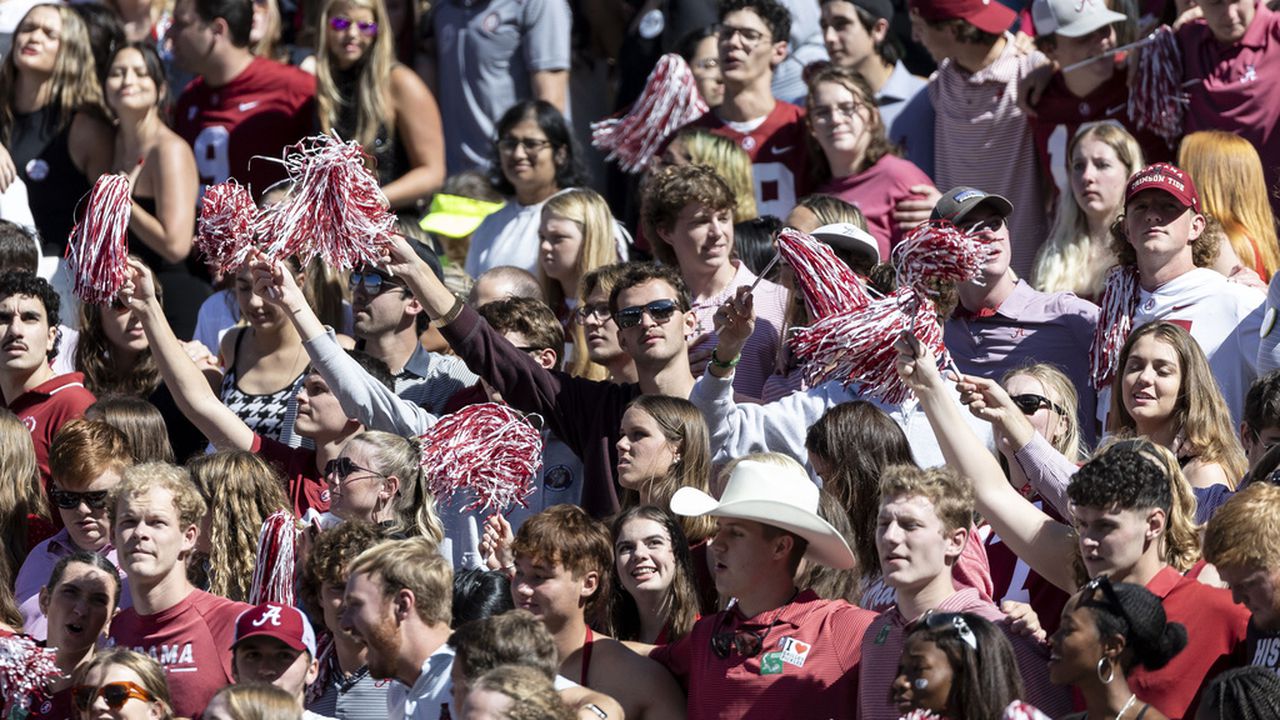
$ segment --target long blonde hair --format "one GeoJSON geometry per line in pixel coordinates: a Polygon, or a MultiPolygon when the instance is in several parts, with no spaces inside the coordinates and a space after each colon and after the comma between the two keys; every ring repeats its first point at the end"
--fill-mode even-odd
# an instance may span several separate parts
{"type": "Polygon", "coordinates": [[[1132,437],[1137,433],[1136,422],[1123,404],[1123,383],[1124,369],[1132,349],[1139,339],[1151,335],[1170,346],[1178,357],[1182,376],[1179,394],[1171,421],[1183,439],[1185,447],[1195,459],[1221,465],[1232,488],[1248,469],[1248,463],[1233,427],[1230,414],[1202,350],[1185,329],[1174,323],[1159,321],[1135,329],[1128,337],[1120,355],[1112,383],[1111,409],[1108,418],[1108,432],[1117,437],[1132,437]]]}
{"type": "MultiPolygon", "coordinates": [[[[579,283],[579,304],[585,305],[587,298],[599,291],[607,297],[631,265],[624,263],[616,263],[611,265],[606,265],[584,273],[579,283]]],[[[607,380],[610,375],[609,370],[600,364],[592,362],[586,348],[585,328],[575,321],[572,328],[575,348],[567,366],[570,375],[593,380],[607,380]]]]}
{"type": "MultiPolygon", "coordinates": [[[[32,514],[49,520],[50,512],[45,503],[32,436],[23,423],[9,410],[0,408],[0,466],[3,470],[3,480],[0,484],[0,538],[4,545],[3,552],[7,556],[10,569],[15,573],[23,564],[27,548],[28,518],[32,514]]],[[[7,576],[3,579],[11,584],[12,576],[7,576]]]]}
{"type": "MultiPolygon", "coordinates": [[[[588,188],[569,188],[557,192],[546,201],[541,212],[544,221],[551,216],[571,221],[577,225],[582,234],[582,240],[575,264],[575,272],[580,279],[588,272],[619,261],[614,235],[614,219],[606,201],[596,192],[588,188]]],[[[560,307],[565,299],[563,290],[559,282],[547,276],[539,263],[538,277],[543,287],[546,301],[553,310],[560,307]]]]}
{"type": "Polygon", "coordinates": [[[444,539],[444,529],[438,515],[436,501],[426,484],[425,476],[420,465],[421,448],[416,440],[381,431],[365,431],[352,438],[348,443],[359,443],[368,449],[369,469],[386,477],[395,476],[399,481],[399,490],[393,502],[395,514],[387,531],[388,536],[398,533],[425,538],[437,544],[444,539]]]}
{"type": "Polygon", "coordinates": [[[329,0],[321,16],[316,48],[316,98],[321,130],[326,133],[334,129],[344,105],[355,104],[357,121],[353,137],[343,140],[355,140],[367,149],[371,149],[382,124],[393,129],[396,120],[394,106],[390,93],[390,76],[395,63],[394,43],[384,0],[329,0]],[[365,55],[358,63],[359,76],[355,93],[347,97],[340,94],[334,78],[335,70],[331,60],[327,28],[335,9],[339,6],[350,9],[365,9],[370,11],[379,27],[365,55]]]}
{"type": "Polygon", "coordinates": [[[710,166],[723,178],[733,192],[735,203],[733,218],[734,223],[758,218],[758,209],[755,202],[753,174],[749,155],[732,140],[701,129],[689,129],[680,132],[677,137],[682,141],[692,163],[710,166]]]}
{"type": "Polygon", "coordinates": [[[207,501],[210,520],[208,591],[216,595],[243,602],[249,598],[256,561],[258,540],[263,521],[271,514],[279,510],[291,511],[292,507],[282,488],[282,479],[275,469],[259,456],[246,451],[234,450],[193,457],[186,465],[193,481],[207,501]]]}
{"type": "MultiPolygon", "coordinates": [[[[1047,239],[1037,254],[1032,273],[1032,283],[1036,289],[1045,292],[1072,291],[1085,296],[1097,297],[1101,294],[1105,273],[1095,277],[1089,275],[1091,247],[1087,219],[1077,203],[1073,192],[1069,188],[1060,194],[1054,224],[1047,239]]],[[[1069,167],[1077,147],[1083,140],[1091,138],[1110,146],[1125,169],[1127,176],[1131,176],[1144,166],[1143,154],[1135,138],[1121,126],[1111,121],[1082,124],[1068,145],[1067,160],[1069,167]]],[[[1107,226],[1116,220],[1123,211],[1123,203],[1112,210],[1107,226]]],[[[1108,244],[1111,238],[1107,236],[1101,240],[1108,244]]]]}
{"type": "Polygon", "coordinates": [[[1043,387],[1046,393],[1057,397],[1049,399],[1057,404],[1063,411],[1060,422],[1065,423],[1065,430],[1056,438],[1046,438],[1057,451],[1074,462],[1082,458],[1081,437],[1078,413],[1079,405],[1077,392],[1071,381],[1057,366],[1047,363],[1035,363],[1008,370],[1000,380],[1001,386],[1006,386],[1012,377],[1023,376],[1037,380],[1043,387]]]}
{"type": "Polygon", "coordinates": [[[1250,142],[1234,134],[1221,131],[1200,131],[1184,136],[1179,150],[1178,166],[1189,173],[1199,193],[1204,214],[1212,216],[1220,222],[1233,248],[1245,266],[1252,269],[1261,266],[1263,280],[1268,280],[1280,265],[1280,250],[1261,160],[1257,151],[1250,142]]]}
{"type": "MultiPolygon", "coordinates": [[[[106,117],[101,90],[87,27],[76,11],[70,5],[54,4],[41,4],[33,7],[22,17],[24,22],[29,14],[39,8],[51,8],[58,12],[62,23],[59,49],[49,82],[50,92],[48,105],[54,108],[53,129],[59,132],[69,125],[77,111],[93,110],[101,117],[106,117]]],[[[9,145],[15,117],[14,113],[18,70],[14,59],[17,53],[10,51],[0,65],[0,143],[9,145]]]]}

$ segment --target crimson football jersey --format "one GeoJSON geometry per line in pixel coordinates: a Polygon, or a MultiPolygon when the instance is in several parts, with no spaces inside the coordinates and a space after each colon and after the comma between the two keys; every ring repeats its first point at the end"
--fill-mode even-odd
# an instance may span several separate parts
{"type": "MultiPolygon", "coordinates": [[[[1051,635],[1056,631],[1060,623],[1062,610],[1070,595],[1054,585],[1033,570],[1006,545],[990,525],[984,524],[978,528],[978,534],[986,548],[994,589],[994,595],[997,604],[1007,600],[1028,603],[1038,615],[1042,627],[1051,635]]],[[[1056,520],[1062,520],[1051,506],[1036,498],[1034,505],[1056,520]]]]}
{"type": "Polygon", "coordinates": [[[759,126],[749,132],[739,132],[710,112],[685,127],[706,129],[714,134],[734,140],[751,158],[756,205],[759,214],[785,218],[795,206],[796,200],[810,192],[809,160],[806,142],[808,133],[803,109],[790,103],[779,101],[759,126]]]}
{"type": "Polygon", "coordinates": [[[179,99],[174,118],[174,130],[193,147],[202,187],[234,178],[242,184],[248,184],[255,198],[260,198],[268,187],[286,176],[282,164],[262,158],[280,158],[283,149],[313,132],[316,126],[315,81],[313,76],[296,68],[262,58],[255,58],[245,70],[224,86],[212,88],[200,76],[190,83],[179,99]]]}

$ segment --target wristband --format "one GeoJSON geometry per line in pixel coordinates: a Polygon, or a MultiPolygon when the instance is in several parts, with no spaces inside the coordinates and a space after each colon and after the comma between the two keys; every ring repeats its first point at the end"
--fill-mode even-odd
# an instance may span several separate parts
{"type": "Polygon", "coordinates": [[[741,359],[741,354],[736,355],[732,360],[728,361],[720,360],[716,352],[717,348],[712,351],[710,363],[717,368],[728,370],[733,368],[738,365],[741,359]]]}
{"type": "Polygon", "coordinates": [[[434,327],[441,328],[453,322],[460,314],[463,308],[464,304],[463,300],[459,297],[455,297],[455,301],[451,308],[443,315],[440,318],[431,320],[430,325],[434,327]]]}
{"type": "Polygon", "coordinates": [[[584,706],[584,709],[591,711],[603,720],[607,720],[608,716],[607,712],[594,703],[590,703],[584,706]]]}

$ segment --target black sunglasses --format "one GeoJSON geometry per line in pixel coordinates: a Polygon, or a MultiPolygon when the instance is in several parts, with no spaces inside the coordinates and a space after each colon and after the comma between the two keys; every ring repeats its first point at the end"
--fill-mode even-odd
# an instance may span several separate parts
{"type": "Polygon", "coordinates": [[[1060,415],[1065,416],[1066,412],[1062,407],[1041,395],[1029,393],[1015,395],[1010,398],[1023,414],[1028,416],[1033,415],[1041,408],[1049,408],[1060,415]]]}
{"type": "Polygon", "coordinates": [[[83,503],[92,510],[99,510],[106,507],[109,491],[104,490],[100,491],[77,492],[55,489],[50,489],[49,498],[58,508],[67,510],[76,509],[83,503]]]}
{"type": "Polygon", "coordinates": [[[130,698],[141,700],[145,702],[153,702],[155,698],[151,693],[144,688],[134,683],[127,681],[120,681],[106,684],[100,687],[86,686],[77,686],[72,689],[72,695],[75,706],[82,712],[88,712],[95,698],[101,696],[112,711],[119,711],[130,698]]]}
{"type": "Polygon", "coordinates": [[[987,231],[994,232],[998,231],[1006,222],[1005,217],[997,216],[984,220],[968,223],[961,226],[961,229],[968,233],[975,233],[987,231]]]}
{"type": "Polygon", "coordinates": [[[945,613],[929,610],[920,621],[920,625],[931,631],[954,631],[960,639],[963,642],[976,652],[978,648],[978,644],[976,636],[962,614],[956,613],[945,613]]]}
{"type": "Polygon", "coordinates": [[[376,476],[385,477],[383,474],[360,466],[356,464],[348,457],[340,457],[327,462],[324,467],[324,476],[328,477],[332,475],[337,477],[338,481],[344,481],[352,474],[356,472],[365,472],[376,476]]]}
{"type": "Polygon", "coordinates": [[[768,625],[750,624],[745,624],[733,629],[720,631],[721,626],[731,613],[723,612],[711,637],[710,644],[712,649],[716,656],[722,659],[727,659],[733,650],[745,658],[755,657],[762,652],[765,640],[772,628],[779,624],[777,619],[768,625]]]}
{"type": "Polygon", "coordinates": [[[362,288],[365,293],[370,296],[376,296],[390,288],[406,289],[404,285],[393,281],[376,272],[352,272],[349,277],[349,289],[353,293],[362,288]]]}
{"type": "Polygon", "coordinates": [[[641,323],[644,314],[648,313],[655,323],[662,324],[668,321],[680,307],[675,300],[665,299],[651,302],[645,305],[629,307],[619,310],[613,317],[620,330],[637,326],[641,323]]]}

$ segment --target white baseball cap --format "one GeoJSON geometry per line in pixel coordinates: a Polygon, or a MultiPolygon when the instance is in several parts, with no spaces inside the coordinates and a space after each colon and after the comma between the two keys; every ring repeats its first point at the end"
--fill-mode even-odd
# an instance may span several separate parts
{"type": "Polygon", "coordinates": [[[1107,7],[1104,0],[1034,0],[1032,7],[1032,18],[1038,38],[1054,34],[1072,38],[1085,36],[1107,25],[1128,20],[1126,16],[1107,7]]]}

